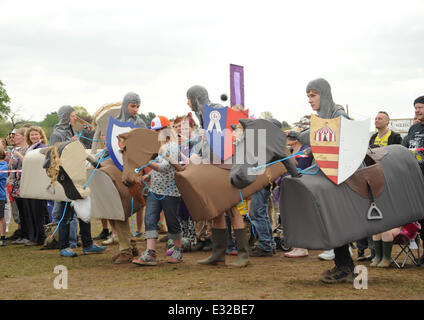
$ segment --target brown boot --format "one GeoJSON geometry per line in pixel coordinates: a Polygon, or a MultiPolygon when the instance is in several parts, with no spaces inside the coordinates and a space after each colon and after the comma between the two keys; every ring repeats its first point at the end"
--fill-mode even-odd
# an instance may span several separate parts
{"type": "Polygon", "coordinates": [[[225,253],[227,246],[228,239],[227,238],[227,229],[218,229],[212,228],[212,238],[211,236],[212,244],[212,255],[205,259],[197,261],[197,263],[205,265],[225,264],[225,253]]]}
{"type": "Polygon", "coordinates": [[[133,255],[129,253],[125,252],[122,252],[118,254],[114,260],[113,259],[114,264],[122,264],[131,263],[133,259],[133,255]]]}
{"type": "Polygon", "coordinates": [[[247,234],[247,229],[245,228],[243,229],[234,229],[235,239],[237,244],[238,252],[237,259],[232,263],[228,265],[228,267],[233,268],[238,268],[245,267],[250,263],[249,260],[249,253],[248,249],[249,249],[247,234]]]}

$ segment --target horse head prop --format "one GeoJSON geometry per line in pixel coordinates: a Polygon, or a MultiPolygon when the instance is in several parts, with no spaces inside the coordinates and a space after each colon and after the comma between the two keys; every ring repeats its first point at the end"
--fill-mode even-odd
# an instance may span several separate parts
{"type": "MultiPolygon", "coordinates": [[[[240,189],[244,188],[252,183],[256,180],[258,175],[265,171],[259,168],[267,163],[286,158],[289,153],[286,144],[286,136],[284,132],[271,121],[263,119],[240,119],[239,121],[243,129],[241,134],[240,127],[236,128],[236,145],[234,161],[230,175],[231,184],[235,187],[240,189]]],[[[282,161],[288,172],[294,177],[299,176],[296,165],[289,159],[282,161]]]]}
{"type": "Polygon", "coordinates": [[[160,145],[157,132],[151,130],[140,128],[138,128],[122,134],[118,136],[120,147],[121,147],[120,152],[122,153],[123,159],[122,183],[131,189],[132,186],[140,184],[140,179],[144,172],[141,168],[149,162],[159,151],[160,145]]]}

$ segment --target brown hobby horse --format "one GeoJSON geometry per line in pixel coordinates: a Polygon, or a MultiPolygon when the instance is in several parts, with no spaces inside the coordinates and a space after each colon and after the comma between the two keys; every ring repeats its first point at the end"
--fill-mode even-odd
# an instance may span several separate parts
{"type": "Polygon", "coordinates": [[[119,135],[118,138],[120,141],[121,151],[124,164],[121,179],[122,184],[126,185],[130,191],[131,194],[140,204],[145,205],[145,199],[142,195],[143,186],[141,184],[141,178],[144,173],[143,169],[138,172],[138,169],[147,164],[159,151],[160,145],[157,132],[150,130],[141,128],[137,128],[125,133],[119,135]]]}

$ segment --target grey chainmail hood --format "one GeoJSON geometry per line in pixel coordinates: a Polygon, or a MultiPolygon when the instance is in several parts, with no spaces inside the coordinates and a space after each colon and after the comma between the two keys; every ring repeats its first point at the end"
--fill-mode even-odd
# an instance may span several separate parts
{"type": "Polygon", "coordinates": [[[187,92],[187,98],[190,99],[192,105],[192,109],[196,115],[200,122],[200,125],[203,129],[203,121],[204,105],[206,104],[210,104],[209,96],[208,95],[208,91],[203,87],[199,85],[195,85],[191,87],[190,87],[187,92]]]}
{"type": "Polygon", "coordinates": [[[73,129],[70,124],[70,117],[71,113],[75,111],[74,108],[68,105],[60,107],[57,113],[59,118],[59,123],[55,126],[53,131],[50,137],[50,144],[52,145],[57,142],[62,142],[71,140],[74,135],[73,129]]]}
{"type": "Polygon", "coordinates": [[[122,122],[130,122],[141,128],[147,128],[146,123],[137,115],[135,116],[131,115],[128,109],[128,105],[131,103],[140,104],[140,98],[138,94],[133,92],[129,92],[124,96],[120,112],[116,119],[122,122]]]}
{"type": "Polygon", "coordinates": [[[194,85],[188,89],[187,94],[187,98],[191,100],[192,105],[192,109],[196,115],[199,120],[201,128],[204,128],[204,119],[203,117],[205,104],[209,105],[215,108],[224,108],[224,106],[215,103],[211,103],[209,99],[208,92],[203,86],[198,85],[194,85]]]}
{"type": "MultiPolygon", "coordinates": [[[[306,92],[311,90],[315,90],[320,96],[320,107],[316,114],[321,118],[328,119],[333,119],[342,116],[348,119],[350,119],[342,107],[336,105],[333,100],[330,85],[327,80],[322,78],[318,78],[309,82],[306,88],[306,92]]],[[[310,146],[310,130],[308,129],[299,134],[298,140],[305,145],[310,146]]]]}
{"type": "Polygon", "coordinates": [[[320,96],[320,107],[317,113],[320,118],[330,119],[338,117],[334,115],[340,110],[344,110],[340,107],[336,106],[333,100],[330,85],[327,80],[322,78],[318,78],[309,82],[306,89],[306,92],[313,90],[317,91],[320,96]]]}

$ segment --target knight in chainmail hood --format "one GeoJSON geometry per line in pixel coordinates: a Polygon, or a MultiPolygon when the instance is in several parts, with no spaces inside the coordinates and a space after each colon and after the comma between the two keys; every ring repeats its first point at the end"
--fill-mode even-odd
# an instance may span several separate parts
{"type": "Polygon", "coordinates": [[[187,92],[187,98],[190,100],[191,104],[191,108],[194,112],[199,120],[200,124],[200,127],[203,128],[203,121],[204,105],[206,104],[210,104],[209,96],[208,95],[208,91],[203,87],[199,85],[195,85],[191,87],[190,87],[187,92]]]}
{"type": "Polygon", "coordinates": [[[209,105],[216,108],[223,108],[223,106],[219,104],[213,103],[209,100],[208,91],[202,86],[198,85],[194,85],[188,89],[187,94],[187,98],[190,100],[192,111],[194,111],[200,123],[200,127],[203,128],[204,126],[204,121],[203,117],[205,104],[209,105]]]}
{"type": "MultiPolygon", "coordinates": [[[[347,117],[345,118],[350,119],[342,107],[336,105],[332,97],[331,89],[330,85],[327,80],[322,78],[318,78],[309,82],[306,88],[306,93],[313,91],[317,92],[320,96],[320,100],[319,109],[317,110],[317,114],[320,118],[329,119],[333,119],[342,116],[347,117]]],[[[300,133],[299,140],[302,144],[310,146],[310,131],[309,129],[300,133]]]]}
{"type": "MultiPolygon", "coordinates": [[[[225,108],[220,104],[213,103],[209,100],[208,91],[202,86],[198,85],[194,85],[188,89],[187,94],[188,104],[194,112],[198,119],[200,124],[200,128],[204,129],[204,106],[208,105],[215,108],[225,108]]],[[[198,138],[193,140],[194,147],[193,152],[203,156],[202,157],[208,158],[211,156],[207,140],[199,136],[198,138]]]]}
{"type": "MultiPolygon", "coordinates": [[[[350,119],[343,109],[334,103],[332,96],[330,84],[325,79],[319,78],[309,82],[306,88],[306,93],[308,94],[312,91],[318,94],[320,98],[319,102],[319,106],[316,110],[319,117],[326,119],[333,119],[342,116],[350,119]]],[[[332,283],[343,282],[354,278],[354,270],[355,266],[351,257],[349,250],[349,243],[340,247],[334,248],[334,258],[335,266],[332,270],[324,272],[320,280],[325,283],[332,283]]],[[[310,146],[310,128],[300,134],[298,139],[303,144],[310,146]]],[[[340,230],[336,230],[335,232],[340,232],[340,230]]],[[[312,104],[310,105],[314,108],[312,104]]]]}
{"type": "Polygon", "coordinates": [[[60,107],[57,113],[59,118],[59,123],[55,126],[53,131],[50,137],[50,146],[58,142],[70,141],[75,134],[70,123],[70,117],[71,113],[75,111],[74,108],[68,105],[60,107]]]}
{"type": "Polygon", "coordinates": [[[122,122],[130,122],[141,128],[147,128],[146,123],[137,115],[133,115],[129,112],[128,107],[129,103],[134,103],[138,105],[140,104],[140,98],[138,94],[133,92],[129,92],[124,96],[120,112],[116,119],[122,122]]]}
{"type": "Polygon", "coordinates": [[[312,91],[316,91],[320,96],[320,106],[317,112],[318,116],[325,119],[331,119],[336,118],[341,115],[347,117],[342,107],[336,105],[333,100],[330,85],[327,80],[322,78],[318,78],[309,82],[306,89],[306,92],[312,91]]]}

